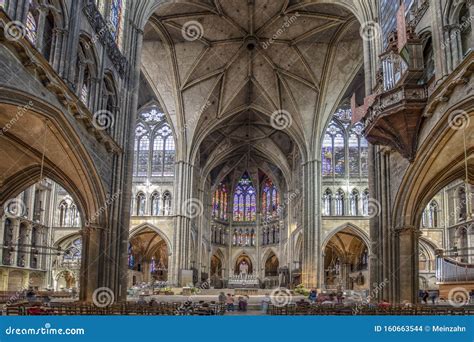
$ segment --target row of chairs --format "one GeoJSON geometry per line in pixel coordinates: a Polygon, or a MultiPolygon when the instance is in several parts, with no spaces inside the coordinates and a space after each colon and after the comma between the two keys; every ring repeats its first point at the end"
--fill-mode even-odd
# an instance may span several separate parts
{"type": "Polygon", "coordinates": [[[76,302],[74,303],[52,303],[46,306],[32,303],[25,303],[10,305],[5,308],[6,315],[12,316],[35,315],[222,315],[225,311],[225,305],[218,303],[193,303],[184,305],[183,303],[157,303],[150,305],[131,303],[118,303],[102,307],[98,307],[90,303],[82,303],[76,302]]]}
{"type": "Polygon", "coordinates": [[[416,306],[409,307],[403,306],[377,307],[379,306],[361,306],[339,307],[331,307],[320,305],[301,305],[289,304],[284,306],[280,306],[270,305],[267,312],[271,315],[474,315],[474,307],[462,307],[458,308],[454,307],[438,307],[416,306]]]}

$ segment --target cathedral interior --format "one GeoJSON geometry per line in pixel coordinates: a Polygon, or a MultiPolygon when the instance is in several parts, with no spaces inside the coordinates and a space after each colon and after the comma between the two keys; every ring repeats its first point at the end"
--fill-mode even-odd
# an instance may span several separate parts
{"type": "Polygon", "coordinates": [[[201,0],[197,1],[125,0],[5,0],[0,1],[0,194],[0,297],[30,288],[91,303],[97,288],[109,288],[116,303],[131,300],[135,291],[175,292],[201,287],[208,293],[241,289],[257,295],[276,289],[316,289],[320,294],[341,290],[395,303],[420,303],[420,291],[433,291],[447,300],[454,290],[474,291],[474,40],[472,29],[474,2],[467,0],[201,0]]]}

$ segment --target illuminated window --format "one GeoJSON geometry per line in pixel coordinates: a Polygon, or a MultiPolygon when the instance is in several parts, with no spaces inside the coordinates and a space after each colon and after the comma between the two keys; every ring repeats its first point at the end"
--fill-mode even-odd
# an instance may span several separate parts
{"type": "Polygon", "coordinates": [[[271,218],[277,218],[279,213],[279,197],[278,190],[270,179],[267,179],[264,184],[262,195],[262,207],[261,211],[263,216],[268,219],[271,218]]]}
{"type": "Polygon", "coordinates": [[[151,199],[151,215],[154,216],[159,216],[160,214],[160,204],[161,198],[160,194],[155,192],[155,193],[152,194],[151,199]]]}
{"type": "Polygon", "coordinates": [[[214,218],[217,218],[223,220],[227,220],[228,200],[228,191],[226,186],[224,183],[220,183],[214,193],[212,201],[212,206],[213,210],[212,214],[214,218]]]}
{"type": "Polygon", "coordinates": [[[122,45],[123,34],[124,24],[124,18],[125,0],[112,0],[110,4],[110,14],[109,18],[110,26],[110,30],[114,39],[116,43],[120,46],[122,45]]]}
{"type": "Polygon", "coordinates": [[[136,129],[135,144],[134,176],[145,177],[149,176],[158,177],[168,177],[174,175],[175,162],[175,144],[172,130],[167,122],[164,114],[157,107],[153,107],[140,114],[136,129]]]}
{"type": "Polygon", "coordinates": [[[36,45],[37,37],[37,32],[38,28],[37,21],[37,11],[35,7],[35,3],[32,1],[30,1],[30,7],[26,20],[26,35],[29,40],[35,45],[36,45]]]}
{"type": "Polygon", "coordinates": [[[251,180],[247,172],[246,171],[238,183],[235,190],[234,195],[233,220],[236,221],[255,221],[256,217],[256,192],[251,180]]]}
{"type": "Polygon", "coordinates": [[[358,178],[366,178],[368,175],[368,144],[366,140],[362,135],[363,127],[360,123],[353,125],[351,121],[351,110],[342,106],[346,109],[339,109],[334,115],[326,130],[322,144],[321,161],[322,159],[322,177],[328,177],[343,178],[347,176],[358,178]]]}
{"type": "Polygon", "coordinates": [[[143,193],[139,193],[136,197],[136,215],[139,216],[144,216],[145,214],[145,196],[143,193]]]}
{"type": "Polygon", "coordinates": [[[328,216],[332,215],[332,193],[330,189],[326,189],[323,196],[323,215],[328,216]]]}

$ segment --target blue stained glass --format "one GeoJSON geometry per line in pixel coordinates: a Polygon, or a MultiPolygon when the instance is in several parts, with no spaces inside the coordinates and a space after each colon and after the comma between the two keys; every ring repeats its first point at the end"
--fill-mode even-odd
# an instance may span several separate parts
{"type": "Polygon", "coordinates": [[[234,195],[233,221],[255,221],[256,217],[256,192],[251,180],[247,172],[246,171],[238,183],[234,195]]]}
{"type": "Polygon", "coordinates": [[[110,21],[112,25],[112,34],[116,42],[118,38],[120,33],[120,29],[122,17],[122,0],[112,0],[111,3],[110,21]]]}
{"type": "Polygon", "coordinates": [[[133,268],[135,263],[135,259],[133,253],[133,249],[131,243],[129,243],[128,250],[128,264],[129,268],[133,268]]]}

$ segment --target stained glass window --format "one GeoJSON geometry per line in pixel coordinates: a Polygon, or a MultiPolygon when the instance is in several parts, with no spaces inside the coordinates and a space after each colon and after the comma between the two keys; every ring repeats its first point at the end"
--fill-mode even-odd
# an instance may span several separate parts
{"type": "Polygon", "coordinates": [[[333,121],[329,126],[324,137],[322,151],[322,172],[323,176],[329,176],[344,177],[345,173],[345,140],[343,128],[340,125],[333,121]]]}
{"type": "Polygon", "coordinates": [[[70,246],[66,248],[64,254],[63,259],[69,261],[79,261],[81,260],[82,246],[82,240],[83,239],[79,238],[73,241],[70,246]]]}
{"type": "Polygon", "coordinates": [[[216,218],[223,220],[227,220],[227,214],[228,206],[227,208],[228,198],[228,191],[226,186],[224,183],[220,183],[215,191],[214,191],[212,207],[213,205],[213,217],[216,218]]]}
{"type": "Polygon", "coordinates": [[[150,171],[150,176],[157,177],[169,177],[174,175],[175,167],[175,144],[173,134],[170,125],[166,122],[166,118],[163,112],[159,111],[157,107],[153,107],[145,111],[140,114],[136,129],[135,140],[135,152],[134,175],[139,177],[148,176],[150,171]]]}
{"type": "Polygon", "coordinates": [[[333,160],[333,152],[332,139],[331,135],[327,134],[325,134],[323,143],[322,152],[322,175],[325,176],[332,176],[333,172],[333,166],[332,168],[333,160]]]}
{"type": "Polygon", "coordinates": [[[135,264],[135,258],[133,254],[133,248],[131,243],[129,241],[128,248],[128,267],[131,269],[133,269],[135,264]]]}
{"type": "Polygon", "coordinates": [[[278,218],[279,202],[279,198],[278,191],[276,187],[270,179],[267,179],[264,184],[262,195],[262,211],[261,209],[262,215],[266,218],[278,218]]]}
{"type": "Polygon", "coordinates": [[[360,159],[361,177],[367,178],[368,176],[368,144],[367,140],[363,137],[361,137],[360,140],[360,159]]]}
{"type": "Polygon", "coordinates": [[[368,174],[368,142],[363,136],[363,125],[359,123],[352,125],[351,118],[352,114],[351,109],[344,105],[337,110],[327,128],[322,143],[321,159],[322,163],[322,177],[344,178],[348,176],[358,178],[367,178],[368,174]]]}
{"type": "Polygon", "coordinates": [[[114,39],[120,47],[122,42],[121,42],[123,34],[124,18],[125,0],[111,0],[110,13],[109,22],[110,20],[110,30],[114,39]]]}
{"type": "Polygon", "coordinates": [[[359,163],[360,159],[359,148],[359,140],[358,136],[354,133],[351,133],[349,137],[348,143],[349,149],[349,175],[352,177],[358,177],[360,172],[359,171],[360,164],[359,163]]]}
{"type": "Polygon", "coordinates": [[[335,134],[333,144],[334,142],[334,172],[336,177],[344,177],[345,175],[345,141],[343,133],[339,131],[335,134]]]}
{"type": "Polygon", "coordinates": [[[247,172],[246,171],[240,180],[237,185],[234,194],[233,221],[255,221],[256,217],[256,192],[251,180],[247,172]]]}
{"type": "MultiPolygon", "coordinates": [[[[26,24],[26,31],[27,37],[34,45],[36,44],[37,34],[37,21],[32,8],[31,8],[27,15],[26,24]]],[[[32,7],[31,4],[30,7],[32,7]]]]}

